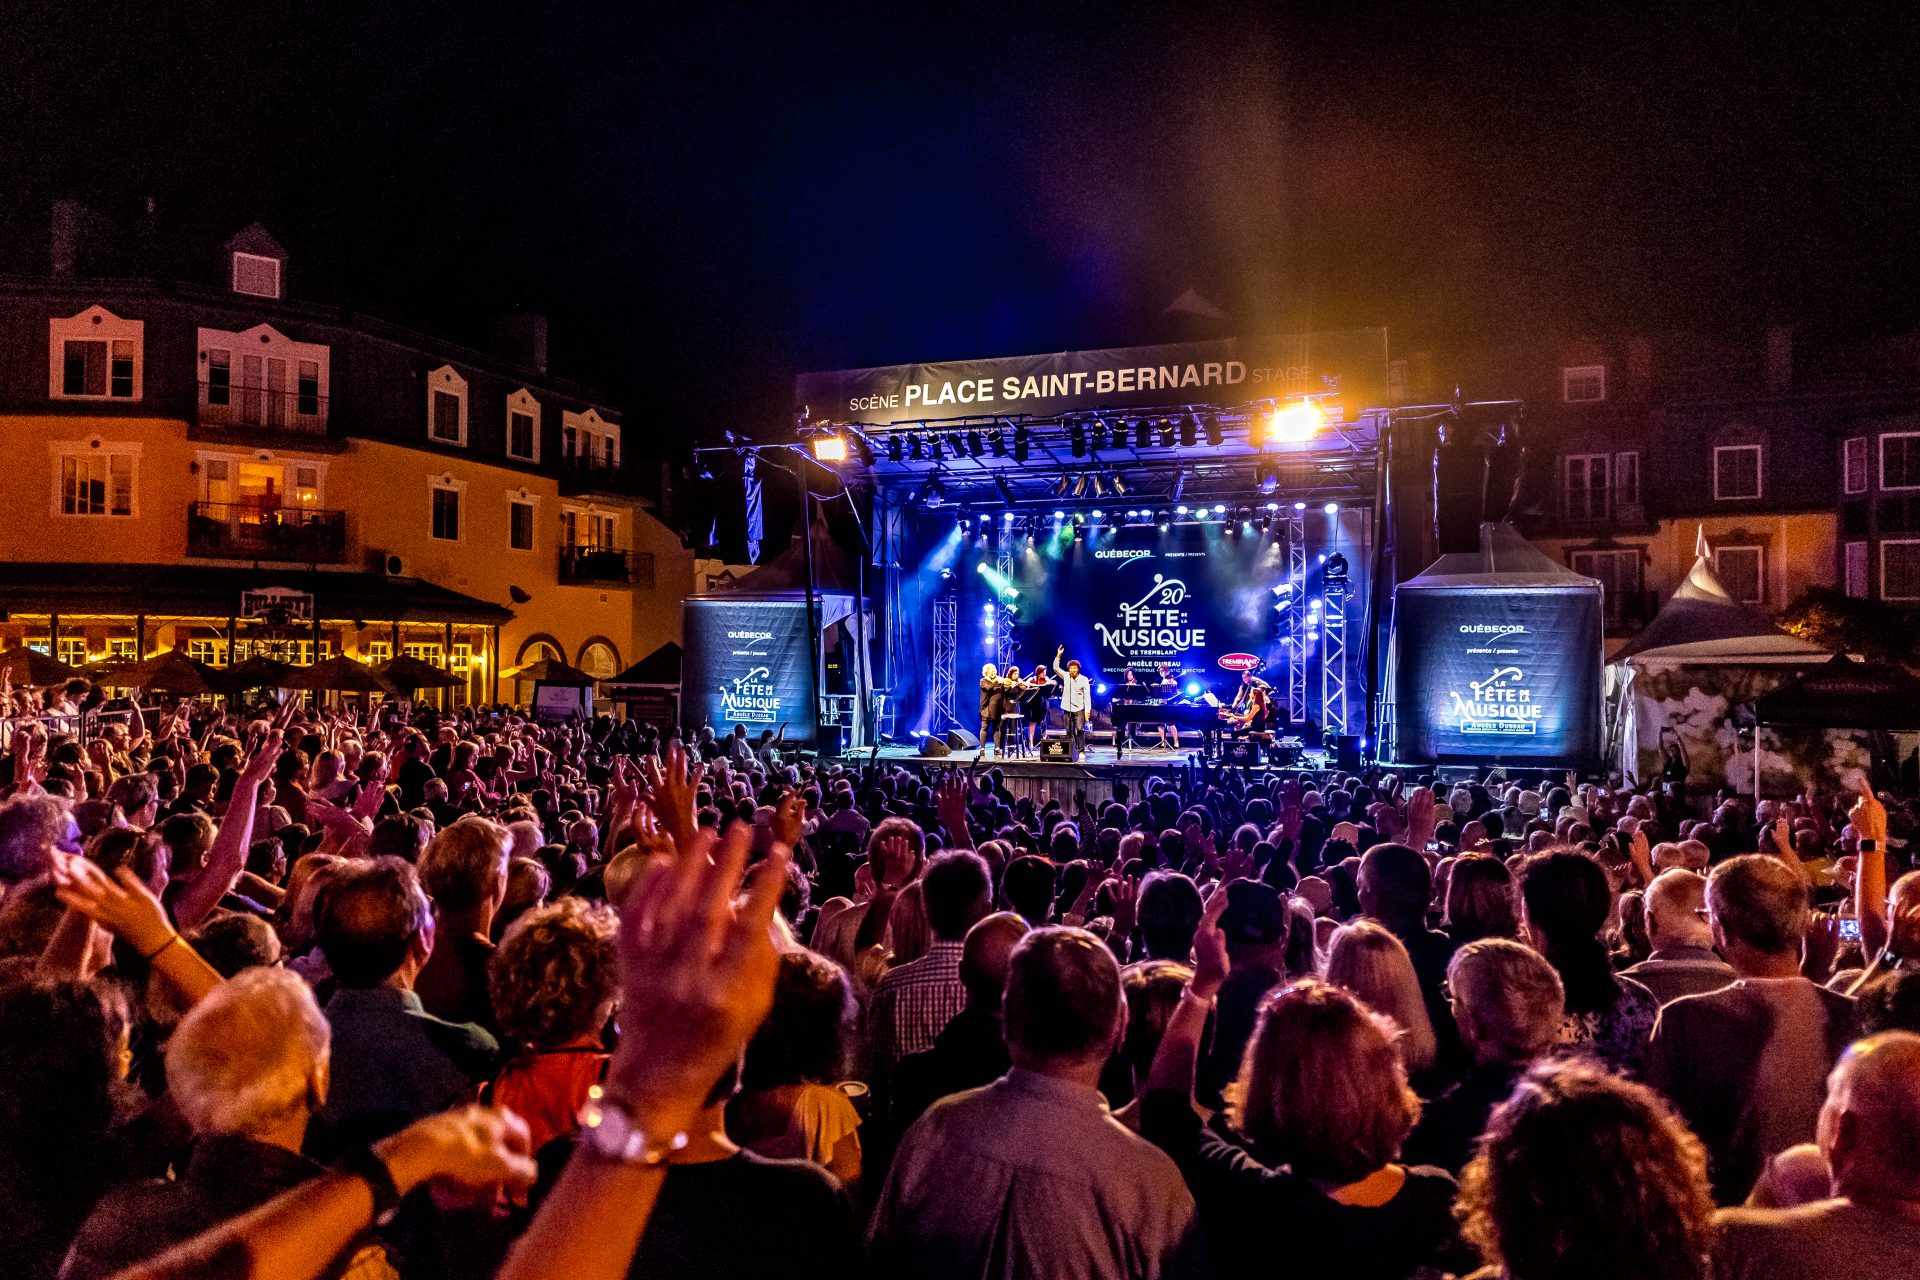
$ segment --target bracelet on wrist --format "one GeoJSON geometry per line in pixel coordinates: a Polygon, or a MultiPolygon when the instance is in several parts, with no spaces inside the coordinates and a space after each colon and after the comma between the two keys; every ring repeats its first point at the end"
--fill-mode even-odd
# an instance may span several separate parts
{"type": "Polygon", "coordinates": [[[152,951],[142,955],[143,960],[150,963],[159,955],[173,945],[182,941],[181,935],[177,932],[172,932],[166,940],[152,951]]]}
{"type": "Polygon", "coordinates": [[[360,1179],[368,1186],[372,1196],[374,1226],[384,1225],[399,1208],[402,1196],[387,1164],[373,1148],[364,1148],[343,1158],[336,1166],[336,1172],[360,1179]]]}

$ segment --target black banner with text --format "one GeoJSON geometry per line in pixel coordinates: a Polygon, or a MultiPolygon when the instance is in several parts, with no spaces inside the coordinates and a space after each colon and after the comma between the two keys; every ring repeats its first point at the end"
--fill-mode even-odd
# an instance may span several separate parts
{"type": "Polygon", "coordinates": [[[811,744],[815,736],[815,722],[810,710],[806,603],[799,600],[696,599],[685,600],[682,681],[682,717],[688,729],[710,724],[718,734],[729,734],[736,725],[745,725],[751,736],[786,725],[786,741],[811,744]]]}

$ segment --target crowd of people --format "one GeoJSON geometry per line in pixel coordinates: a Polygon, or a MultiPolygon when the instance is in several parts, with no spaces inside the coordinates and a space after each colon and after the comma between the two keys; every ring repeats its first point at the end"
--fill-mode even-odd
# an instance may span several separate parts
{"type": "Polygon", "coordinates": [[[1495,771],[1458,783],[1401,772],[1214,771],[1188,763],[1129,781],[1063,783],[800,757],[744,729],[679,736],[609,718],[538,724],[509,709],[221,709],[187,703],[78,737],[13,719],[0,778],[0,1268],[6,1277],[783,1277],[1500,1277],[1511,1280],[1920,1276],[1920,873],[1906,870],[1915,815],[1868,792],[1773,801],[1495,771]]]}

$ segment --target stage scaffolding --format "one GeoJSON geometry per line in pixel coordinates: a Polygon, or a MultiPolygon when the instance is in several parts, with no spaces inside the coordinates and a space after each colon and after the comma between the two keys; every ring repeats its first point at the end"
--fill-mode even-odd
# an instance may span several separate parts
{"type": "Polygon", "coordinates": [[[950,580],[943,583],[934,601],[932,615],[933,660],[931,672],[931,715],[927,732],[937,736],[959,724],[956,714],[956,666],[958,643],[957,595],[950,580]]]}

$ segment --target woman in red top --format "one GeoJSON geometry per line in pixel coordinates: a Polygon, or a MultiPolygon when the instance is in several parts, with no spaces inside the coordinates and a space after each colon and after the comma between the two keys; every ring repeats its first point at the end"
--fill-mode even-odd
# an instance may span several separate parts
{"type": "Polygon", "coordinates": [[[609,1057],[602,1036],[614,1008],[617,977],[614,944],[616,917],[609,908],[569,897],[528,911],[509,929],[488,965],[490,995],[500,1034],[517,1049],[491,1085],[490,1102],[511,1108],[528,1122],[535,1151],[550,1140],[572,1131],[589,1089],[599,1081],[609,1057]]]}

